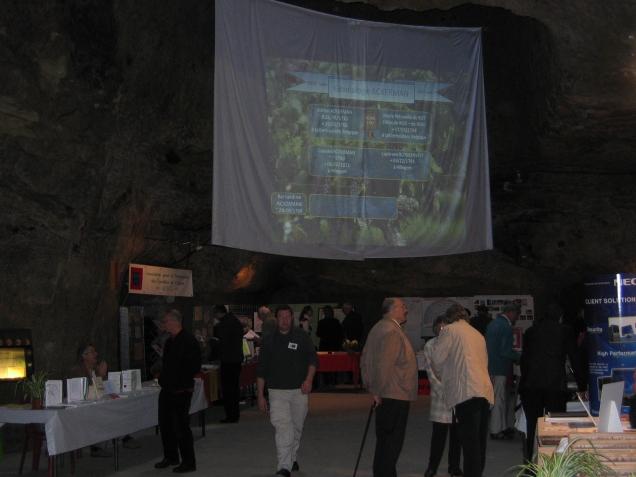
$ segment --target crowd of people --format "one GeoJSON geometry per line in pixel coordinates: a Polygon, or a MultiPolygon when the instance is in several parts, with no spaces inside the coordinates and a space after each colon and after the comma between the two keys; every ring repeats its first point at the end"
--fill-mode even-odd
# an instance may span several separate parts
{"type": "MultiPolygon", "coordinates": [[[[523,353],[513,350],[513,327],[520,314],[519,304],[509,303],[493,320],[484,306],[472,320],[466,309],[457,304],[451,305],[433,324],[434,337],[426,342],[423,349],[425,370],[431,387],[430,416],[433,425],[428,464],[424,476],[436,476],[448,440],[448,474],[452,476],[481,477],[485,467],[488,439],[508,439],[514,437],[510,386],[514,362],[520,364],[521,376],[518,389],[527,422],[527,435],[524,458],[532,459],[536,422],[544,411],[565,411],[566,384],[565,365],[567,357],[574,368],[579,390],[586,387],[577,357],[577,339],[559,322],[563,312],[555,304],[525,332],[523,353]]],[[[292,307],[281,305],[272,313],[266,305],[257,309],[262,325],[257,373],[257,400],[259,409],[267,413],[274,429],[278,476],[288,477],[299,468],[298,455],[305,420],[309,408],[308,401],[318,364],[316,350],[311,337],[313,309],[305,307],[295,323],[292,307]]],[[[361,356],[361,372],[364,385],[372,397],[375,414],[376,443],[373,464],[373,477],[394,477],[405,437],[411,402],[418,398],[418,369],[415,351],[404,330],[409,309],[403,299],[389,298],[382,303],[382,318],[369,331],[361,356]]],[[[154,468],[172,467],[176,474],[197,470],[189,414],[195,376],[201,369],[201,355],[197,341],[183,326],[180,311],[170,310],[162,317],[161,326],[166,335],[158,382],[160,386],[158,419],[164,456],[154,468]]],[[[239,422],[239,377],[244,354],[244,326],[225,306],[219,305],[213,309],[215,320],[214,334],[219,340],[220,381],[225,413],[221,423],[227,424],[239,422]]],[[[320,351],[340,350],[345,339],[360,342],[365,338],[362,317],[348,303],[343,306],[345,317],[342,322],[334,317],[333,307],[325,306],[316,330],[320,351]]],[[[94,345],[86,344],[78,348],[78,362],[71,375],[107,378],[107,363],[98,360],[94,345]]],[[[97,456],[109,455],[101,446],[92,446],[91,454],[97,456]]],[[[123,445],[133,448],[139,445],[127,435],[123,445]]]]}

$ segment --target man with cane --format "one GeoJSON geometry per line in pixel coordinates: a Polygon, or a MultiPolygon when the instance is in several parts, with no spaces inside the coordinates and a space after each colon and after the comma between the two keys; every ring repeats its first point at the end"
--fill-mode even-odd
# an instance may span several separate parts
{"type": "Polygon", "coordinates": [[[367,389],[372,394],[376,410],[376,446],[373,465],[373,477],[397,477],[396,466],[403,444],[410,404],[417,399],[417,364],[415,354],[409,341],[402,328],[406,321],[408,309],[403,300],[396,298],[386,298],[382,305],[383,318],[373,327],[368,336],[361,358],[361,366],[362,376],[367,389]]]}

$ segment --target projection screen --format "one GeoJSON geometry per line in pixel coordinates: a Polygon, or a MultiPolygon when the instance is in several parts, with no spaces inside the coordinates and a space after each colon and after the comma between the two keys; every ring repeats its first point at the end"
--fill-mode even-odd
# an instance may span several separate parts
{"type": "Polygon", "coordinates": [[[492,249],[488,162],[480,29],[419,27],[355,20],[325,14],[270,0],[215,0],[214,130],[212,244],[283,255],[341,259],[429,256],[471,252],[492,249]]]}

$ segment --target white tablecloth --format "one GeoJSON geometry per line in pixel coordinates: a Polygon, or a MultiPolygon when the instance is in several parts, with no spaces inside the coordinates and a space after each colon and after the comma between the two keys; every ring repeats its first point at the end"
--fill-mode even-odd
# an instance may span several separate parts
{"type": "MultiPolygon", "coordinates": [[[[104,399],[97,401],[77,403],[77,406],[58,409],[35,410],[0,407],[0,422],[22,424],[37,423],[44,424],[49,455],[56,455],[119,437],[144,429],[156,426],[158,422],[158,397],[160,389],[158,386],[150,386],[125,395],[119,399],[104,399]]],[[[195,379],[195,387],[190,409],[191,414],[208,408],[201,379],[195,379]]]]}

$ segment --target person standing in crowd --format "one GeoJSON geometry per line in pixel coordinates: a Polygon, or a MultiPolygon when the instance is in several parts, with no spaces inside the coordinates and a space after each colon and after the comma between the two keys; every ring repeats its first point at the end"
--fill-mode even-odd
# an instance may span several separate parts
{"type": "Polygon", "coordinates": [[[292,470],[300,470],[297,458],[304,423],[308,410],[308,396],[312,389],[312,384],[317,365],[317,356],[313,345],[307,333],[294,325],[293,311],[289,305],[280,305],[276,311],[277,329],[274,333],[266,335],[263,339],[257,370],[257,388],[259,409],[264,412],[269,411],[270,421],[275,429],[275,441],[277,452],[278,471],[276,475],[290,477],[292,470]],[[266,386],[269,394],[269,408],[265,396],[266,386]]]}
{"type": "Polygon", "coordinates": [[[319,321],[317,329],[316,336],[320,338],[319,347],[319,351],[338,351],[342,350],[343,338],[343,331],[342,326],[339,320],[335,318],[333,309],[330,305],[323,306],[323,313],[324,317],[319,321]]]}
{"type": "Polygon", "coordinates": [[[562,309],[556,304],[550,304],[544,318],[536,321],[524,334],[521,367],[520,395],[527,423],[526,443],[524,457],[530,461],[533,456],[537,419],[547,412],[566,412],[566,394],[567,390],[566,375],[566,355],[573,365],[574,376],[577,382],[578,389],[582,392],[586,390],[584,371],[580,369],[577,362],[574,358],[576,353],[576,343],[570,331],[558,322],[562,316],[562,309]]]}
{"type": "Polygon", "coordinates": [[[386,298],[382,305],[382,319],[370,330],[361,358],[361,370],[363,379],[368,391],[372,394],[376,410],[376,445],[373,466],[373,477],[393,477],[397,476],[396,465],[403,446],[410,404],[417,399],[417,364],[415,354],[402,326],[406,323],[408,310],[403,300],[398,298],[386,298]]]}
{"type": "Polygon", "coordinates": [[[485,337],[488,324],[492,321],[492,319],[487,306],[482,304],[477,307],[477,315],[470,320],[470,324],[482,334],[485,337]]]}
{"type": "Polygon", "coordinates": [[[520,354],[513,350],[513,333],[512,328],[520,314],[520,306],[515,302],[504,305],[501,313],[488,326],[486,332],[486,341],[488,353],[488,367],[495,393],[495,403],[491,412],[490,425],[491,439],[509,439],[513,437],[514,433],[512,424],[509,420],[508,405],[508,396],[509,392],[507,384],[508,379],[512,374],[512,364],[520,359],[520,354]]]}
{"type": "Polygon", "coordinates": [[[359,345],[362,341],[363,335],[363,323],[362,316],[356,311],[351,303],[345,302],[342,307],[345,317],[343,320],[342,325],[344,333],[344,338],[349,341],[356,341],[359,345]]]}
{"type": "Polygon", "coordinates": [[[488,356],[484,339],[466,320],[468,316],[461,305],[453,305],[446,311],[446,320],[449,324],[440,331],[432,355],[432,364],[435,375],[439,377],[447,406],[453,409],[464,461],[463,470],[465,477],[481,477],[485,466],[489,409],[494,400],[494,394],[488,371],[488,356]]]}
{"type": "Polygon", "coordinates": [[[162,319],[163,328],[171,335],[164,345],[161,375],[159,377],[159,382],[161,389],[159,396],[158,420],[162,441],[164,458],[154,465],[158,469],[174,466],[173,473],[188,473],[196,470],[196,465],[192,433],[190,427],[189,411],[194,385],[194,375],[200,371],[201,365],[201,355],[197,341],[182,325],[182,314],[174,309],[167,312],[162,319]],[[182,458],[179,464],[179,453],[182,458]]]}
{"type": "Polygon", "coordinates": [[[270,308],[264,305],[258,306],[257,313],[259,318],[262,324],[261,331],[261,337],[263,337],[267,334],[276,332],[277,326],[277,322],[270,309],[270,308]]]}
{"type": "Polygon", "coordinates": [[[446,325],[446,315],[441,315],[435,320],[433,326],[435,337],[427,341],[424,347],[425,367],[431,390],[430,419],[433,425],[430,448],[429,462],[424,477],[435,477],[444,449],[447,435],[450,430],[448,460],[448,473],[453,477],[463,475],[460,466],[460,459],[461,447],[457,432],[457,424],[453,422],[451,409],[447,406],[443,391],[441,382],[431,366],[436,342],[440,332],[446,325]]]}
{"type": "Polygon", "coordinates": [[[302,310],[299,316],[299,327],[309,334],[311,334],[312,330],[313,309],[310,305],[306,305],[302,310]]]}
{"type": "Polygon", "coordinates": [[[244,356],[243,351],[243,327],[237,317],[226,309],[225,305],[215,305],[214,314],[222,315],[215,329],[216,336],[219,340],[220,378],[221,390],[225,412],[225,418],[220,420],[221,423],[238,423],[240,416],[240,411],[239,407],[240,395],[239,380],[244,356]]]}

